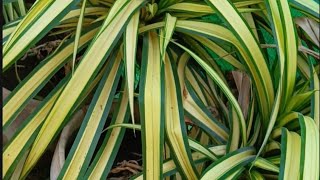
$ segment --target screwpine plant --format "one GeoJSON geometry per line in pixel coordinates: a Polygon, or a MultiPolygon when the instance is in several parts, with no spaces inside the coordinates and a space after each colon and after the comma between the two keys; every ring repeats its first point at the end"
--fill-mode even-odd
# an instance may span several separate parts
{"type": "Polygon", "coordinates": [[[77,111],[85,106],[86,102],[90,103],[72,146],[56,179],[106,179],[114,162],[126,129],[142,132],[143,172],[131,178],[153,180],[173,177],[185,179],[319,179],[319,2],[311,0],[204,0],[37,0],[25,14],[18,7],[23,7],[23,1],[3,1],[4,15],[7,23],[3,27],[3,73],[14,66],[28,50],[36,45],[42,38],[52,34],[59,34],[65,37],[57,49],[46,57],[35,69],[18,84],[3,104],[3,130],[9,127],[25,107],[61,68],[68,65],[71,69],[18,128],[3,149],[3,179],[17,178],[24,179],[77,111]],[[97,145],[103,131],[106,132],[102,145],[97,145]],[[112,107],[115,109],[110,123],[107,118],[112,107]]]}

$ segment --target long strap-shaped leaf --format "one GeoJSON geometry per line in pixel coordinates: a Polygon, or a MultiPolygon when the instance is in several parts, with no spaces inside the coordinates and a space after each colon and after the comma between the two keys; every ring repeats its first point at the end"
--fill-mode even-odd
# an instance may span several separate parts
{"type": "Polygon", "coordinates": [[[19,20],[16,20],[7,24],[2,27],[2,42],[3,40],[2,44],[4,45],[7,41],[12,32],[14,32],[14,31],[21,20],[22,19],[17,19],[19,20]]]}
{"type": "Polygon", "coordinates": [[[319,13],[320,15],[319,8],[319,1],[311,0],[294,0],[290,1],[291,6],[292,5],[303,12],[304,13],[312,17],[317,21],[319,22],[319,13]]]}
{"type": "MultiPolygon", "coordinates": [[[[295,32],[295,28],[293,23],[288,2],[285,0],[281,0],[277,2],[275,1],[267,1],[268,6],[272,19],[272,25],[274,34],[277,40],[279,57],[280,61],[284,63],[284,71],[283,90],[281,99],[281,103],[286,105],[291,98],[295,84],[296,73],[297,59],[297,44],[295,32]]],[[[283,112],[285,106],[282,106],[281,109],[283,112]]]]}
{"type": "MultiPolygon", "coordinates": [[[[48,114],[53,106],[55,101],[58,97],[62,90],[64,85],[70,79],[71,75],[70,73],[65,79],[60,82],[56,87],[46,98],[33,113],[28,117],[17,131],[12,139],[9,143],[7,147],[5,147],[5,153],[10,155],[10,157],[6,163],[10,166],[9,171],[11,174],[11,168],[14,168],[16,166],[16,162],[21,159],[22,154],[27,151],[34,141],[40,129],[48,114]],[[54,93],[58,93],[59,94],[50,95],[54,93]],[[59,93],[55,92],[59,90],[59,93]],[[49,98],[51,100],[46,100],[49,98]]],[[[86,90],[84,95],[80,97],[79,103],[73,108],[72,112],[78,109],[77,105],[79,105],[85,100],[87,96],[93,89],[101,78],[107,66],[105,65],[102,69],[100,73],[96,76],[94,80],[86,90]]],[[[6,175],[6,177],[11,175],[6,175]]]]}
{"type": "Polygon", "coordinates": [[[128,3],[121,11],[109,24],[105,29],[101,29],[99,33],[91,44],[81,61],[73,76],[61,94],[55,105],[48,116],[46,121],[39,133],[26,161],[22,174],[26,175],[35,164],[45,150],[48,145],[54,137],[66,118],[70,115],[70,111],[87,85],[100,68],[107,56],[108,57],[120,36],[123,28],[130,16],[143,4],[144,0],[133,0],[128,3]]]}
{"type": "MultiPolygon", "coordinates": [[[[269,9],[272,19],[273,25],[272,25],[275,36],[277,40],[278,46],[279,59],[280,73],[278,89],[269,121],[267,122],[267,126],[264,127],[266,134],[257,156],[259,156],[267,142],[272,130],[277,118],[278,114],[280,110],[280,103],[286,103],[288,96],[292,94],[295,81],[296,67],[292,67],[291,62],[296,66],[297,56],[297,49],[296,45],[295,36],[291,19],[283,19],[284,14],[280,11],[285,10],[286,14],[290,14],[290,10],[287,1],[282,0],[277,3],[277,1],[268,1],[268,5],[269,9]],[[288,24],[288,30],[283,29],[284,24],[288,24]],[[284,36],[285,33],[291,34],[291,36],[284,36]]],[[[286,106],[282,106],[283,109],[286,106]]]]}
{"type": "Polygon", "coordinates": [[[58,179],[71,179],[79,177],[83,177],[86,170],[89,165],[92,156],[99,139],[103,127],[107,118],[112,102],[115,91],[116,90],[121,72],[121,55],[119,51],[117,57],[110,62],[109,63],[104,76],[101,81],[90,105],[87,113],[84,119],[77,136],[75,141],[59,175],[58,179]]]}
{"type": "MultiPolygon", "coordinates": [[[[214,52],[223,59],[238,69],[238,70],[245,71],[245,67],[235,58],[228,52],[225,50],[220,46],[214,42],[205,37],[197,35],[191,34],[190,36],[192,37],[208,48],[214,52]]],[[[219,61],[218,59],[217,61],[219,61]]]]}
{"type": "Polygon", "coordinates": [[[300,168],[300,174],[299,178],[302,179],[319,179],[319,162],[320,162],[319,158],[320,149],[319,151],[320,146],[319,137],[319,131],[317,126],[312,118],[305,116],[299,115],[299,121],[301,129],[301,147],[300,168]]]}
{"type": "Polygon", "coordinates": [[[202,78],[198,71],[194,70],[192,72],[196,78],[197,81],[203,93],[204,94],[209,106],[214,107],[216,107],[219,103],[217,99],[216,99],[214,94],[209,87],[208,83],[206,82],[205,81],[203,77],[202,78]]]}
{"type": "Polygon", "coordinates": [[[258,116],[255,121],[254,128],[255,131],[253,131],[253,134],[251,138],[248,142],[249,147],[250,146],[253,146],[256,142],[261,131],[261,125],[262,127],[261,123],[262,125],[261,120],[261,118],[258,116]]]}
{"type": "MultiPolygon", "coordinates": [[[[100,36],[104,29],[108,27],[113,20],[114,22],[115,17],[117,17],[122,11],[123,13],[123,9],[127,6],[130,1],[126,0],[122,0],[124,1],[117,1],[113,4],[111,9],[110,9],[106,18],[104,21],[103,26],[102,24],[101,30],[96,37],[97,39],[100,36]]],[[[128,19],[130,19],[129,17],[128,19]]]]}
{"type": "MultiPolygon", "coordinates": [[[[204,145],[199,142],[194,140],[189,137],[188,136],[188,141],[190,148],[203,154],[208,158],[212,160],[217,160],[217,156],[219,155],[220,156],[222,154],[216,154],[216,153],[211,151],[210,148],[205,147],[204,145]]],[[[136,125],[125,123],[118,123],[111,125],[105,130],[111,129],[117,127],[127,128],[140,130],[141,132],[141,125],[135,124],[136,125]]],[[[223,146],[224,152],[225,154],[225,145],[222,145],[219,147],[223,146]]]]}
{"type": "MultiPolygon", "coordinates": [[[[190,2],[178,2],[180,3],[176,3],[166,8],[165,8],[159,10],[159,14],[165,11],[174,12],[172,13],[177,12],[181,13],[181,17],[183,17],[185,18],[186,16],[195,17],[207,15],[216,13],[210,6],[198,3],[190,2]]],[[[245,6],[254,5],[264,2],[259,0],[257,1],[245,1],[235,2],[234,4],[238,11],[242,13],[242,12],[246,12],[261,11],[261,9],[253,8],[249,8],[245,6]]]]}
{"type": "MultiPolygon", "coordinates": [[[[101,146],[87,172],[84,179],[93,179],[91,180],[100,179],[104,179],[107,177],[108,173],[112,167],[114,161],[121,144],[122,140],[124,136],[125,130],[124,128],[114,128],[108,131],[106,136],[101,146]]],[[[124,93],[122,93],[119,103],[117,107],[117,112],[113,116],[111,123],[111,125],[125,123],[129,120],[128,103],[129,100],[128,89],[125,84],[124,88],[124,93]]]]}
{"type": "Polygon", "coordinates": [[[216,139],[216,141],[222,142],[226,142],[228,137],[228,130],[223,125],[213,118],[211,114],[205,105],[196,96],[189,84],[190,83],[185,83],[185,70],[186,64],[190,56],[188,53],[184,53],[180,58],[179,61],[178,68],[177,68],[179,79],[181,89],[181,93],[183,96],[183,105],[186,111],[187,111],[187,115],[190,115],[193,119],[194,122],[203,129],[212,137],[216,139]]]}
{"type": "Polygon", "coordinates": [[[17,164],[25,152],[28,150],[40,129],[43,122],[53,106],[55,102],[62,90],[64,86],[67,81],[67,78],[58,85],[56,87],[39,105],[34,111],[35,112],[28,117],[17,131],[17,132],[12,139],[8,144],[8,146],[4,148],[3,155],[3,168],[2,166],[3,174],[2,178],[8,179],[13,172],[17,164]]]}
{"type": "Polygon", "coordinates": [[[198,42],[193,39],[188,37],[184,37],[185,40],[187,44],[189,44],[192,48],[193,46],[193,52],[197,54],[202,59],[212,67],[217,73],[225,83],[227,82],[221,70],[218,65],[210,55],[198,42]]]}
{"type": "Polygon", "coordinates": [[[232,30],[236,35],[241,44],[250,58],[253,63],[254,64],[248,63],[248,65],[251,73],[254,65],[256,70],[259,74],[259,79],[255,79],[255,83],[258,85],[257,89],[259,96],[259,102],[261,111],[263,115],[263,119],[267,119],[271,110],[272,105],[274,100],[273,86],[270,74],[265,60],[261,50],[252,32],[241,16],[231,2],[223,0],[206,0],[206,2],[222,16],[230,26],[232,30]],[[264,88],[261,88],[260,83],[262,84],[264,88]],[[257,80],[262,81],[257,83],[257,80]],[[266,97],[262,97],[263,94],[266,97]],[[265,91],[263,93],[260,91],[265,91]]]}
{"type": "MultiPolygon", "coordinates": [[[[104,7],[100,7],[94,6],[96,7],[85,7],[84,12],[83,10],[84,16],[91,15],[99,15],[106,14],[106,13],[108,10],[109,9],[104,7]]],[[[60,21],[63,25],[64,21],[67,21],[80,17],[82,12],[81,8],[75,8],[75,9],[71,11],[60,21]]]]}
{"type": "Polygon", "coordinates": [[[282,127],[289,123],[293,120],[298,119],[299,115],[299,113],[297,112],[291,112],[287,114],[285,114],[282,116],[278,118],[277,123],[275,127],[282,127]]]}
{"type": "MultiPolygon", "coordinates": [[[[200,87],[201,90],[205,96],[208,102],[208,104],[212,103],[212,106],[214,103],[210,101],[212,101],[214,95],[213,94],[210,89],[208,84],[207,83],[206,81],[205,83],[205,78],[200,75],[199,71],[192,69],[190,69],[191,72],[195,78],[197,82],[200,87]],[[208,98],[209,96],[210,98],[210,99],[208,98]]],[[[187,67],[186,72],[186,74],[189,68],[187,67]]]]}
{"type": "MultiPolygon", "coordinates": [[[[204,35],[215,38],[221,39],[231,43],[237,47],[243,57],[254,80],[258,95],[260,108],[263,115],[263,120],[268,120],[271,109],[274,99],[273,85],[271,79],[271,77],[265,62],[262,55],[260,50],[258,51],[252,51],[251,47],[243,46],[250,43],[245,43],[242,45],[236,38],[229,30],[221,26],[208,23],[193,21],[178,20],[176,26],[176,30],[181,32],[194,33],[204,35]],[[257,58],[252,58],[251,53],[258,56],[257,58]],[[247,49],[251,50],[249,53],[247,49]]],[[[140,28],[139,31],[140,33],[156,28],[160,28],[164,26],[164,22],[159,22],[151,25],[140,28]]],[[[246,32],[244,36],[245,38],[248,33],[246,32]]],[[[256,42],[252,36],[253,40],[255,44],[256,42]]],[[[267,121],[263,121],[265,125],[267,121]]]]}
{"type": "Polygon", "coordinates": [[[208,74],[222,90],[232,105],[235,109],[236,114],[239,121],[242,138],[243,143],[245,144],[247,143],[246,130],[246,124],[243,116],[242,111],[237,101],[226,84],[225,84],[213,69],[206,63],[194,53],[185,47],[177,43],[174,43],[190,54],[200,65],[208,74]]]}
{"type": "Polygon", "coordinates": [[[218,160],[208,167],[201,179],[203,180],[220,179],[225,179],[233,175],[235,175],[233,174],[244,166],[253,161],[255,156],[253,155],[255,151],[253,147],[245,147],[233,152],[226,155],[218,160]]]}
{"type": "Polygon", "coordinates": [[[139,22],[140,11],[137,11],[132,17],[129,23],[126,28],[126,30],[124,34],[124,41],[125,39],[124,48],[125,48],[124,55],[125,53],[124,58],[126,65],[126,72],[127,86],[129,94],[129,103],[132,121],[134,125],[135,124],[134,113],[134,91],[135,71],[136,52],[137,50],[137,42],[138,32],[137,34],[139,22]]]}
{"type": "Polygon", "coordinates": [[[188,83],[190,83],[190,84],[199,98],[203,103],[205,106],[209,106],[208,105],[207,99],[206,99],[204,94],[197,81],[195,76],[193,74],[190,68],[188,67],[186,67],[185,74],[186,80],[187,78],[188,83]]]}
{"type": "Polygon", "coordinates": [[[72,68],[72,74],[74,73],[75,63],[76,58],[78,50],[79,41],[81,33],[83,22],[85,11],[86,4],[87,0],[83,0],[82,5],[80,12],[80,13],[75,34],[75,39],[73,51],[72,68]]]}
{"type": "MultiPolygon", "coordinates": [[[[200,152],[205,155],[210,159],[214,161],[217,160],[217,155],[213,152],[208,149],[208,148],[203,145],[201,141],[199,142],[194,140],[190,138],[188,138],[188,142],[190,146],[190,148],[196,151],[200,152]]],[[[209,137],[208,140],[209,142],[209,137]]],[[[203,134],[205,134],[204,132],[203,134]]],[[[207,135],[206,137],[208,137],[207,135]]]]}
{"type": "Polygon", "coordinates": [[[168,140],[170,146],[176,160],[176,162],[181,170],[180,174],[185,177],[189,179],[197,179],[198,175],[195,167],[192,161],[190,149],[187,142],[187,136],[185,124],[184,119],[183,110],[182,97],[178,79],[177,79],[176,69],[171,65],[171,61],[169,59],[166,55],[165,62],[165,80],[166,78],[165,85],[166,85],[165,92],[165,125],[166,133],[168,140]]]}
{"type": "Polygon", "coordinates": [[[314,120],[318,127],[318,128],[320,132],[320,90],[320,83],[319,78],[312,64],[310,62],[310,72],[313,74],[310,74],[311,78],[311,89],[314,90],[314,93],[312,97],[311,104],[312,107],[311,112],[311,116],[314,120]]]}
{"type": "Polygon", "coordinates": [[[300,173],[300,165],[301,145],[301,139],[299,135],[297,133],[293,132],[289,132],[286,128],[282,128],[281,147],[281,159],[280,168],[279,179],[299,179],[300,173]]]}
{"type": "MultiPolygon", "coordinates": [[[[23,18],[21,18],[7,24],[3,27],[3,35],[2,40],[3,45],[6,43],[9,38],[9,37],[14,31],[20,22],[23,18]]],[[[90,15],[97,15],[106,14],[106,11],[109,9],[102,7],[86,7],[85,10],[84,14],[85,16],[90,15]]],[[[68,14],[63,17],[60,21],[61,24],[63,24],[67,22],[69,20],[74,20],[74,18],[76,18],[81,15],[80,14],[81,9],[78,9],[76,8],[68,12],[68,14]]],[[[50,34],[55,34],[59,32],[59,31],[55,32],[50,34]]],[[[70,31],[70,29],[66,29],[68,30],[61,30],[64,31],[70,31]]],[[[56,26],[52,28],[56,28],[59,26],[56,26]]],[[[94,23],[93,21],[92,23],[94,23]]],[[[72,28],[71,30],[73,30],[72,28]]]]}
{"type": "MultiPolygon", "coordinates": [[[[50,56],[36,67],[12,92],[4,101],[3,114],[3,128],[5,128],[17,117],[28,101],[38,93],[41,89],[50,79],[61,67],[72,54],[72,49],[74,45],[73,38],[71,41],[66,43],[67,44],[60,46],[61,50],[54,54],[50,56]]],[[[98,28],[94,26],[94,28],[84,33],[80,38],[78,47],[80,49],[87,45],[95,34],[97,32],[98,28]]]]}
{"type": "Polygon", "coordinates": [[[254,166],[265,170],[271,171],[277,173],[279,173],[279,167],[277,166],[272,162],[266,159],[260,157],[255,161],[254,166]]]}
{"type": "Polygon", "coordinates": [[[15,30],[11,35],[3,48],[3,64],[2,69],[5,70],[7,69],[31,46],[33,45],[39,40],[56,25],[59,23],[59,22],[70,10],[79,0],[40,0],[32,6],[28,13],[19,24],[15,30]]]}
{"type": "Polygon", "coordinates": [[[177,22],[177,31],[196,34],[204,36],[208,36],[213,38],[217,38],[228,42],[234,45],[238,49],[240,54],[242,55],[250,73],[251,74],[256,87],[259,100],[259,105],[264,118],[268,118],[270,111],[271,107],[270,102],[273,102],[274,98],[273,90],[273,86],[271,80],[270,74],[263,58],[261,63],[259,59],[260,55],[256,58],[252,58],[250,54],[246,49],[247,49],[244,43],[241,43],[231,31],[221,26],[215,24],[193,21],[182,20],[177,22]]]}
{"type": "Polygon", "coordinates": [[[164,140],[164,118],[163,114],[164,108],[163,101],[164,97],[163,88],[163,76],[161,68],[161,58],[160,53],[159,38],[155,31],[151,31],[145,34],[143,39],[142,66],[139,94],[139,104],[142,129],[143,157],[144,175],[145,179],[162,179],[162,160],[164,140]]]}
{"type": "Polygon", "coordinates": [[[241,129],[238,118],[233,107],[232,106],[229,112],[229,115],[230,131],[231,134],[230,134],[227,145],[227,153],[231,152],[238,149],[240,140],[240,129],[241,129]]]}
{"type": "Polygon", "coordinates": [[[165,56],[167,47],[173,34],[175,27],[177,19],[177,18],[170,15],[171,14],[166,14],[165,21],[165,27],[163,29],[162,28],[160,33],[161,39],[160,37],[160,42],[161,58],[164,63],[165,60],[165,56]]]}
{"type": "Polygon", "coordinates": [[[184,92],[187,96],[185,100],[184,98],[183,104],[186,111],[186,115],[191,118],[194,123],[205,131],[212,138],[217,142],[221,143],[225,143],[227,141],[229,134],[228,136],[229,131],[225,126],[215,119],[211,113],[208,109],[196,95],[190,84],[187,82],[185,86],[186,87],[184,91],[184,92]]]}
{"type": "Polygon", "coordinates": [[[310,103],[311,96],[316,92],[312,91],[306,91],[308,92],[300,93],[297,94],[290,97],[293,98],[289,100],[287,106],[286,104],[285,112],[296,111],[302,110],[300,109],[305,106],[305,105],[310,103]]]}
{"type": "MultiPolygon", "coordinates": [[[[174,160],[170,159],[169,160],[165,160],[167,161],[163,164],[163,170],[164,176],[168,176],[172,175],[177,172],[177,168],[175,163],[174,160]]],[[[226,150],[224,149],[226,148],[225,145],[219,145],[221,146],[216,146],[208,148],[211,152],[215,154],[220,156],[225,155],[226,150]]],[[[196,152],[192,153],[192,158],[195,164],[197,164],[203,162],[203,161],[208,158],[203,154],[199,152],[196,152]]],[[[138,180],[142,180],[143,178],[143,174],[142,174],[133,179],[138,180]]]]}

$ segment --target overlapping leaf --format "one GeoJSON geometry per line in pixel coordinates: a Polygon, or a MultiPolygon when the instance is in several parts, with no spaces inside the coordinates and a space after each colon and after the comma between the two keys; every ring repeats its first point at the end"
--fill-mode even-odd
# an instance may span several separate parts
{"type": "Polygon", "coordinates": [[[51,110],[44,125],[42,127],[33,145],[28,157],[22,174],[25,176],[35,164],[59,129],[65,118],[70,115],[70,111],[76,101],[83,91],[94,74],[95,75],[115,45],[126,22],[133,13],[143,4],[143,0],[135,0],[129,2],[127,5],[123,7],[120,14],[116,15],[111,14],[105,23],[107,27],[100,30],[86,52],[73,76],[59,97],[55,105],[51,110]],[[62,104],[64,108],[59,108],[62,104]],[[113,19],[109,22],[109,18],[113,19]],[[103,46],[103,50],[99,48],[103,46]]]}

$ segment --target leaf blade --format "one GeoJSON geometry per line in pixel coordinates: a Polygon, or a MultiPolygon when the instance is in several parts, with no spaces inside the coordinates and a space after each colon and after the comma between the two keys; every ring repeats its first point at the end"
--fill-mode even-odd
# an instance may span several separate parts
{"type": "Polygon", "coordinates": [[[125,55],[124,56],[126,64],[127,86],[129,94],[129,103],[132,121],[134,125],[135,124],[134,113],[134,88],[135,66],[137,47],[137,38],[138,34],[137,34],[139,22],[140,11],[137,11],[133,16],[130,21],[126,28],[126,30],[124,36],[125,41],[124,45],[125,51],[124,50],[125,55]]]}
{"type": "Polygon", "coordinates": [[[82,92],[86,85],[101,66],[105,59],[110,53],[120,36],[119,35],[127,20],[132,14],[136,10],[143,4],[144,0],[132,0],[126,7],[122,9],[121,15],[115,17],[111,22],[106,29],[101,29],[87,51],[82,60],[68,84],[60,96],[55,105],[48,116],[46,122],[43,126],[29,154],[22,174],[26,175],[32,168],[54,136],[66,117],[68,116],[73,104],[77,101],[78,97],[82,92]],[[64,104],[64,108],[62,109],[58,107],[62,104],[64,104]],[[95,57],[95,61],[91,61],[89,60],[95,57]],[[103,51],[98,47],[104,47],[103,51]],[[69,96],[71,92],[72,96],[69,96]]]}
{"type": "Polygon", "coordinates": [[[141,119],[142,129],[142,137],[143,149],[144,159],[143,157],[144,172],[143,172],[146,179],[162,179],[162,160],[164,137],[164,128],[163,115],[161,115],[163,111],[163,86],[161,82],[163,79],[161,71],[161,61],[159,41],[158,35],[153,31],[151,31],[145,35],[143,41],[143,52],[141,77],[140,81],[139,100],[140,115],[141,119]]]}
{"type": "Polygon", "coordinates": [[[191,152],[186,138],[187,136],[185,129],[186,129],[184,120],[183,111],[182,101],[180,92],[181,92],[178,82],[174,73],[175,72],[172,66],[168,56],[167,55],[164,63],[165,69],[166,84],[165,93],[165,118],[166,116],[165,122],[165,126],[166,134],[168,138],[171,149],[182,172],[180,172],[181,175],[192,179],[197,179],[198,175],[195,167],[192,161],[191,156],[191,152]]]}

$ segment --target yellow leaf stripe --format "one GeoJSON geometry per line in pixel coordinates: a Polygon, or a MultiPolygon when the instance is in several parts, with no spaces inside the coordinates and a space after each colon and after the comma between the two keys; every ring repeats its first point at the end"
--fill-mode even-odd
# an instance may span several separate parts
{"type": "Polygon", "coordinates": [[[55,102],[62,90],[63,85],[58,91],[56,91],[54,95],[46,102],[44,100],[44,104],[39,104],[41,105],[39,110],[34,110],[38,112],[32,116],[31,117],[30,121],[27,119],[25,120],[30,122],[25,126],[23,128],[13,139],[5,149],[3,153],[3,168],[2,166],[3,173],[2,178],[6,177],[10,175],[9,169],[10,169],[15,166],[16,162],[21,154],[21,153],[26,147],[27,143],[35,132],[43,122],[53,106],[55,102]]]}
{"type": "Polygon", "coordinates": [[[301,139],[299,135],[297,133],[293,132],[289,132],[287,129],[283,128],[282,130],[281,149],[281,159],[280,170],[279,179],[298,179],[300,174],[300,164],[301,144],[301,139]]]}
{"type": "Polygon", "coordinates": [[[67,13],[68,9],[74,5],[76,1],[72,0],[47,0],[41,0],[36,2],[11,35],[8,40],[3,49],[3,65],[2,67],[4,71],[18,59],[27,48],[34,44],[38,40],[47,32],[51,29],[53,25],[57,24],[63,17],[67,13]]]}
{"type": "MultiPolygon", "coordinates": [[[[100,149],[92,164],[89,168],[87,172],[86,171],[85,179],[95,180],[96,179],[103,179],[107,177],[108,173],[112,167],[113,163],[114,160],[117,153],[117,149],[119,149],[122,138],[124,134],[124,129],[122,128],[113,128],[105,137],[109,137],[104,140],[103,144],[100,149]]],[[[110,124],[120,124],[128,120],[128,116],[129,117],[127,112],[128,108],[128,100],[129,102],[128,89],[125,84],[124,88],[124,92],[122,94],[121,100],[119,103],[117,115],[113,117],[112,123],[110,124]]]]}
{"type": "Polygon", "coordinates": [[[172,151],[173,151],[178,163],[182,170],[184,176],[191,179],[197,179],[198,177],[194,164],[192,164],[191,153],[188,149],[188,145],[185,138],[186,136],[186,132],[182,132],[186,129],[185,126],[184,117],[182,111],[182,101],[181,97],[179,84],[176,84],[177,81],[174,76],[172,67],[168,56],[166,56],[165,61],[165,77],[166,81],[165,82],[166,86],[165,91],[165,114],[166,120],[165,126],[166,132],[169,142],[172,151]]]}
{"type": "Polygon", "coordinates": [[[124,36],[125,43],[124,47],[125,49],[124,53],[125,53],[124,57],[126,65],[126,72],[127,86],[129,94],[129,103],[131,114],[131,116],[133,124],[135,124],[134,115],[134,90],[135,70],[136,53],[137,47],[137,34],[139,22],[140,11],[137,11],[132,17],[127,26],[126,29],[124,36]]]}
{"type": "Polygon", "coordinates": [[[162,86],[163,78],[161,74],[161,59],[160,50],[159,37],[154,31],[150,31],[144,35],[143,44],[142,72],[141,77],[140,83],[139,98],[139,104],[141,117],[143,150],[144,157],[143,161],[144,169],[144,175],[146,179],[154,179],[152,180],[162,179],[162,161],[164,137],[163,135],[164,131],[164,125],[162,111],[163,113],[163,106],[162,102],[163,92],[162,86]]]}
{"type": "Polygon", "coordinates": [[[93,75],[97,73],[105,59],[110,53],[119,37],[119,34],[126,22],[135,11],[143,4],[144,0],[133,0],[128,3],[120,12],[116,17],[112,17],[111,21],[106,28],[100,30],[100,31],[88,49],[81,61],[73,76],[63,91],[49,114],[45,123],[41,129],[34,143],[26,161],[22,174],[26,175],[36,163],[54,136],[57,132],[72,108],[88,82],[91,80],[93,75]],[[62,106],[65,108],[60,108],[62,106]]]}
{"type": "Polygon", "coordinates": [[[83,177],[85,169],[88,165],[87,161],[90,161],[90,157],[92,156],[95,146],[98,142],[96,139],[100,138],[101,133],[100,133],[106,120],[105,116],[109,112],[113,98],[113,95],[117,86],[119,78],[119,70],[121,63],[121,55],[118,51],[117,57],[113,61],[109,63],[109,67],[105,72],[104,76],[100,82],[100,84],[91,103],[87,114],[83,122],[77,137],[77,139],[71,150],[59,176],[58,179],[73,179],[77,177],[83,177]]]}
{"type": "MultiPolygon", "coordinates": [[[[57,68],[71,56],[74,43],[70,43],[63,48],[59,51],[51,56],[50,55],[46,61],[46,64],[37,69],[33,72],[25,79],[24,79],[22,83],[23,85],[16,88],[9,97],[5,100],[3,110],[3,120],[2,124],[4,127],[11,123],[17,116],[25,103],[35,93],[39,86],[41,86],[45,80],[49,78],[53,75],[52,73],[57,70],[57,68]]],[[[90,41],[95,34],[99,28],[94,28],[80,37],[79,44],[78,46],[81,47],[90,41]]]]}

